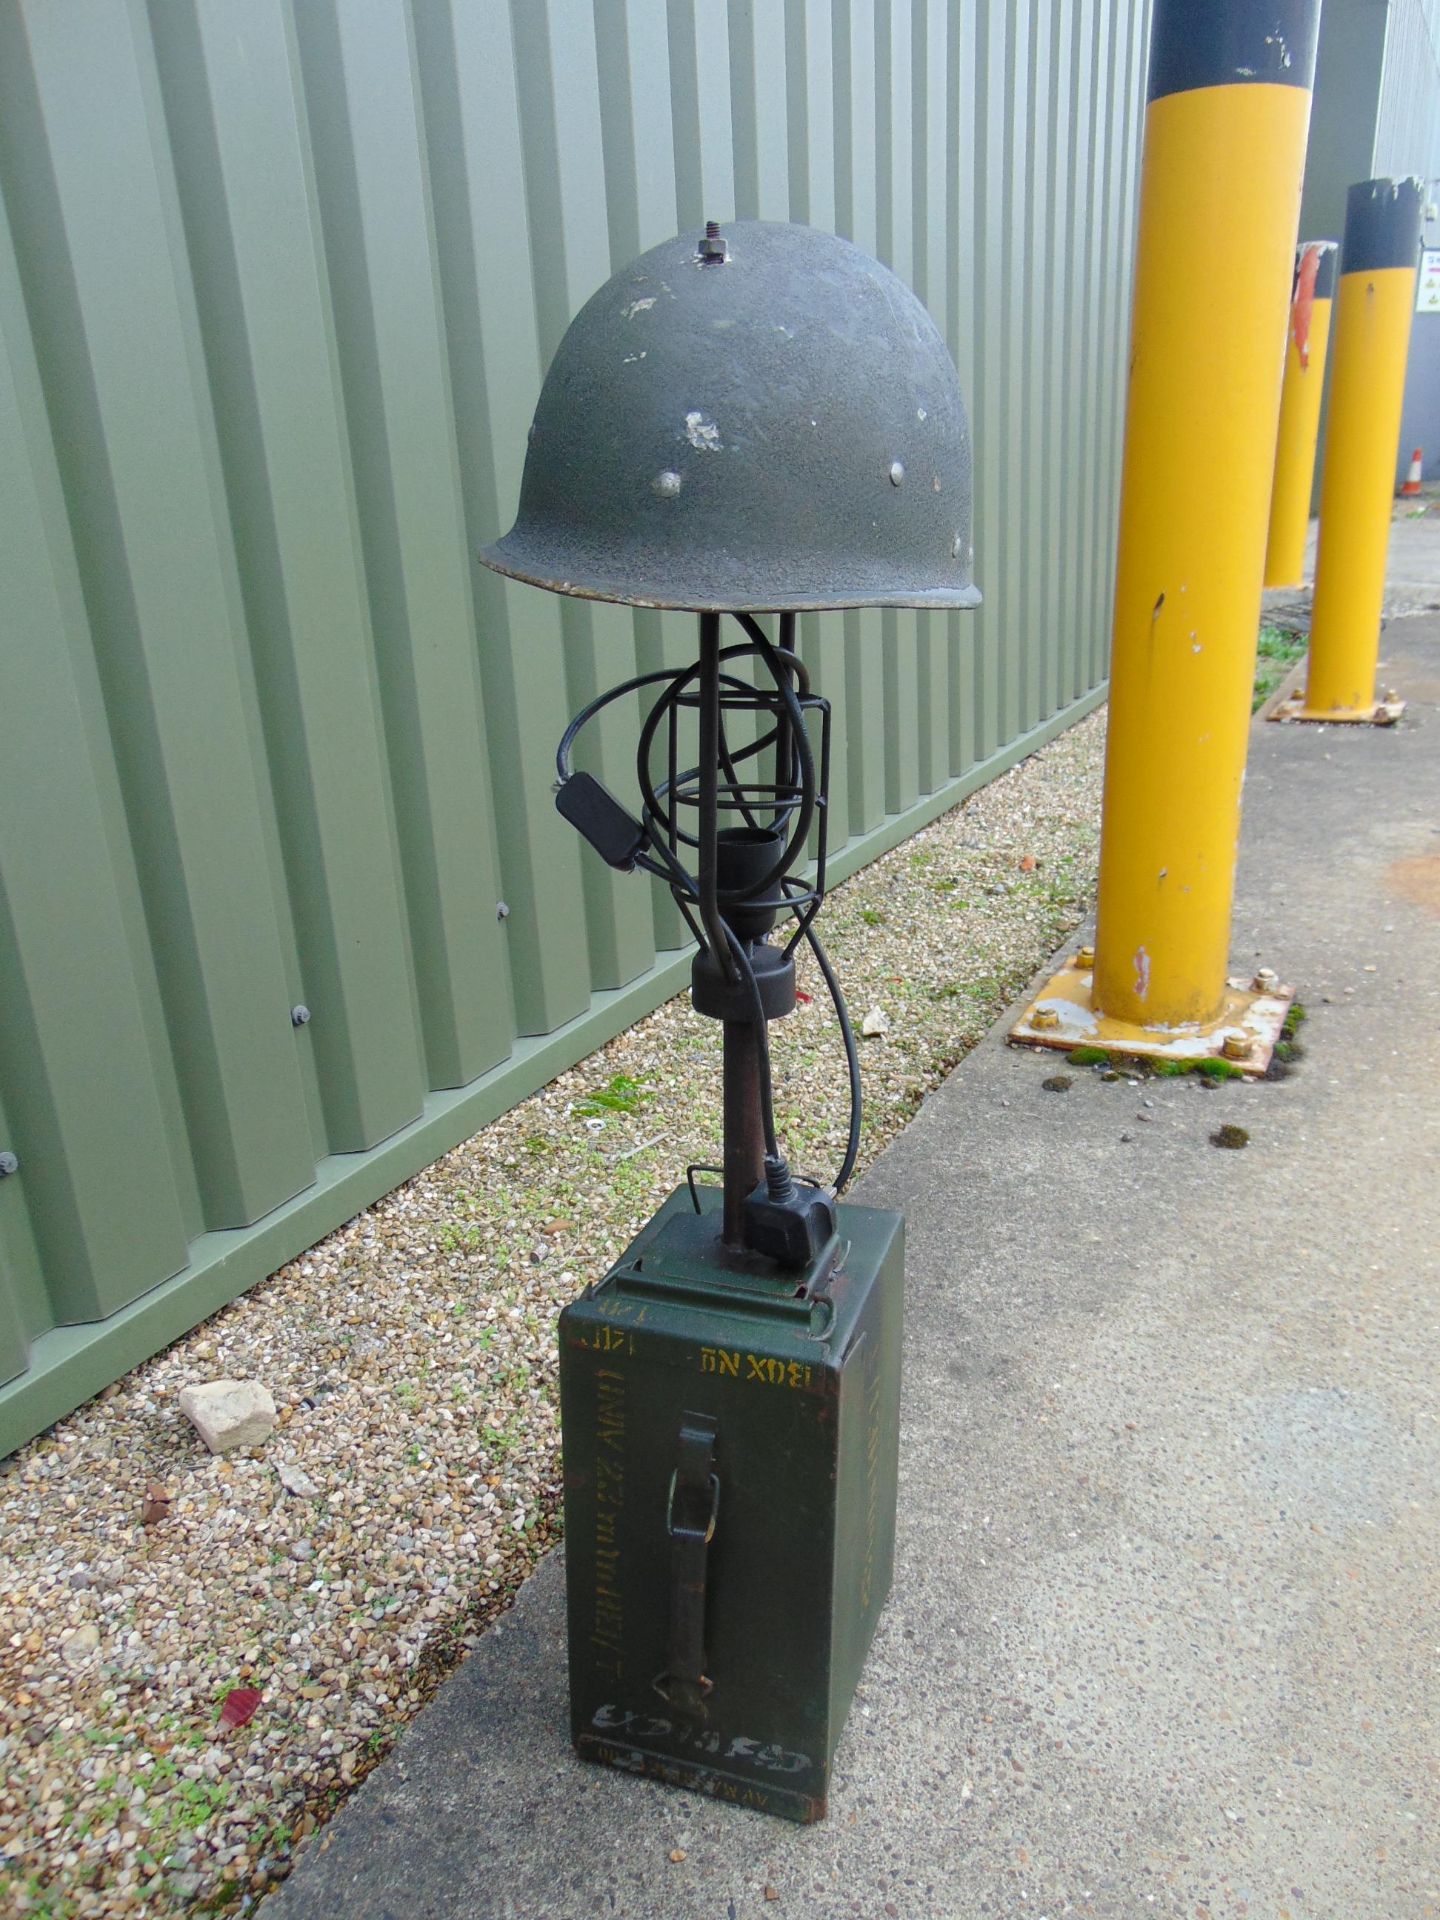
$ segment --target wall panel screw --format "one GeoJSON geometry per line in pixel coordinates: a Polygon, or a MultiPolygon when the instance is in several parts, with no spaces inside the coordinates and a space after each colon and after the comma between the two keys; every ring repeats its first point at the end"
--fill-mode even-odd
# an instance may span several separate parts
{"type": "Polygon", "coordinates": [[[8,1176],[17,1172],[20,1164],[18,1158],[12,1151],[0,1151],[0,1177],[8,1176]]]}
{"type": "Polygon", "coordinates": [[[503,921],[510,917],[510,909],[507,903],[503,900],[497,903],[496,914],[497,921],[503,921]]]}
{"type": "Polygon", "coordinates": [[[290,1016],[293,1026],[297,1028],[302,1027],[310,1021],[311,1017],[310,1009],[305,1004],[297,1004],[291,1010],[290,1016]]]}

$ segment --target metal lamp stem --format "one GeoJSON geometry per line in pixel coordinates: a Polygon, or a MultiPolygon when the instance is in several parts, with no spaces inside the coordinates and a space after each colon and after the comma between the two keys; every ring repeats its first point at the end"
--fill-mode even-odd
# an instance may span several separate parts
{"type": "MultiPolygon", "coordinates": [[[[760,1079],[760,1037],[752,1020],[723,1021],[723,1243],[734,1251],[744,1250],[744,1203],[763,1177],[764,1155],[760,1079]]],[[[720,694],[720,615],[700,613],[698,850],[697,871],[701,920],[718,965],[729,975],[737,972],[717,900],[718,796],[721,725],[720,694]]]]}
{"type": "Polygon", "coordinates": [[[764,1141],[761,1114],[759,1034],[754,1023],[728,1020],[723,1023],[723,1243],[734,1252],[745,1247],[745,1203],[764,1176],[764,1141]]]}

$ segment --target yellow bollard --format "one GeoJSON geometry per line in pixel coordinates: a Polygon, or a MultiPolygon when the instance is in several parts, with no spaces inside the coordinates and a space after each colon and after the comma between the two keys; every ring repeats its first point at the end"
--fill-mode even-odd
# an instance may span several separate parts
{"type": "Polygon", "coordinates": [[[1327,240],[1302,243],[1297,251],[1273,477],[1264,577],[1267,589],[1303,585],[1306,540],[1308,532],[1319,421],[1335,284],[1337,242],[1327,240]]]}
{"type": "Polygon", "coordinates": [[[1420,246],[1423,191],[1420,181],[1381,179],[1354,185],[1349,191],[1337,304],[1329,421],[1322,479],[1320,529],[1306,690],[1301,704],[1280,709],[1276,716],[1316,721],[1389,722],[1398,710],[1394,701],[1377,705],[1375,683],[1396,461],[1420,246]]]}
{"type": "Polygon", "coordinates": [[[1117,569],[1095,967],[1057,974],[1011,1034],[1018,1041],[1188,1057],[1221,1054],[1227,1033],[1252,1042],[1239,1071],[1263,1073],[1286,1006],[1284,991],[1232,993],[1226,982],[1229,932],[1287,314],[1313,79],[1319,0],[1256,7],[1252,0],[1155,0],[1143,155],[1117,569]],[[1033,1026],[1035,1012],[1055,1012],[1056,1027],[1033,1026]]]}

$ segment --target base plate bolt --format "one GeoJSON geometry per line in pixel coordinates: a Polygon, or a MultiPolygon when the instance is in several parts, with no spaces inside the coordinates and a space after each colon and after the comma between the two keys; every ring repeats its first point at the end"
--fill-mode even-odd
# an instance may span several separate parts
{"type": "Polygon", "coordinates": [[[1059,1024],[1059,1014],[1052,1009],[1041,1009],[1034,1012],[1031,1017],[1030,1024],[1035,1030],[1051,1030],[1057,1028],[1059,1024]]]}
{"type": "Polygon", "coordinates": [[[1093,968],[1095,961],[1095,951],[1092,945],[1084,945],[1077,949],[1073,957],[1073,965],[1083,970],[1093,968]]]}
{"type": "Polygon", "coordinates": [[[1261,967],[1256,970],[1252,980],[1252,986],[1255,991],[1266,993],[1273,992],[1278,984],[1278,975],[1275,970],[1268,967],[1261,967]]]}
{"type": "Polygon", "coordinates": [[[1224,1036],[1221,1050],[1223,1057],[1230,1060],[1243,1061],[1251,1057],[1254,1047],[1253,1041],[1248,1035],[1230,1033],[1224,1036]]]}

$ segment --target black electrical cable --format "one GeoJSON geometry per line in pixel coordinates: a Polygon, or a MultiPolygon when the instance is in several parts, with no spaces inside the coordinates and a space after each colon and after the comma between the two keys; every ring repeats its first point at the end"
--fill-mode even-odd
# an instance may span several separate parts
{"type": "Polygon", "coordinates": [[[837,1195],[844,1189],[853,1175],[859,1151],[862,1117],[862,1095],[859,1050],[846,1003],[827,953],[812,928],[806,926],[805,937],[813,952],[830,993],[840,1027],[847,1061],[850,1099],[850,1114],[847,1144],[841,1166],[833,1184],[837,1195]]]}
{"type": "Polygon", "coordinates": [[[726,923],[724,928],[735,960],[750,996],[757,1041],[757,1078],[759,1085],[762,1126],[767,1156],[785,1167],[784,1157],[780,1151],[773,1112],[773,1083],[768,1028],[758,983],[744,944],[726,923]]]}
{"type": "Polygon", "coordinates": [[[722,716],[719,737],[719,749],[721,765],[731,788],[736,796],[739,811],[746,824],[757,833],[761,831],[758,818],[744,797],[744,789],[737,772],[736,759],[748,757],[751,752],[758,753],[772,739],[778,738],[778,731],[755,744],[754,749],[742,749],[739,757],[731,754],[724,726],[722,716]]]}
{"type": "Polygon", "coordinates": [[[571,776],[570,757],[575,739],[584,726],[598,713],[615,700],[649,685],[693,676],[698,669],[659,669],[633,678],[594,698],[570,721],[561,738],[556,755],[558,777],[562,782],[571,776]]]}
{"type": "Polygon", "coordinates": [[[850,1180],[858,1157],[861,1121],[860,1055],[845,1000],[827,953],[810,925],[822,896],[785,872],[810,832],[817,806],[814,755],[805,724],[805,703],[810,699],[809,676],[802,660],[787,646],[776,648],[750,614],[735,614],[748,642],[718,649],[718,618],[710,616],[708,666],[713,690],[738,694],[740,702],[774,714],[774,726],[751,744],[732,753],[720,722],[713,758],[729,785],[730,797],[723,801],[699,767],[676,773],[655,785],[649,765],[654,739],[662,723],[680,704],[699,705],[702,664],[638,675],[591,701],[569,724],[557,750],[557,769],[562,782],[571,776],[570,758],[578,732],[606,706],[647,686],[666,685],[642,727],[636,762],[643,798],[643,828],[654,858],[641,855],[635,864],[668,884],[694,934],[702,937],[691,908],[699,910],[706,944],[716,946],[715,934],[723,934],[729,960],[749,999],[757,1035],[757,1077],[767,1162],[782,1176],[787,1170],[775,1127],[772,1062],[762,996],[746,946],[724,918],[718,894],[706,913],[705,892],[667,844],[667,834],[697,848],[715,836],[717,806],[756,824],[737,765],[776,748],[776,784],[753,783],[754,806],[772,806],[775,822],[788,814],[793,821],[780,858],[766,877],[746,889],[746,898],[755,897],[777,881],[799,926],[786,951],[803,935],[814,954],[837,1015],[846,1055],[850,1097],[850,1118],[846,1150],[833,1186],[838,1194],[850,1180]],[[773,699],[751,683],[715,669],[738,656],[758,654],[775,684],[773,699]],[[694,836],[680,827],[675,811],[679,795],[699,778],[705,822],[694,836]]]}
{"type": "Polygon", "coordinates": [[[830,996],[840,1028],[847,1063],[850,1103],[849,1124],[846,1150],[833,1185],[837,1196],[849,1182],[853,1174],[859,1151],[863,1104],[860,1060],[858,1045],[844,995],[827,953],[808,921],[801,930],[815,957],[830,996]]]}

